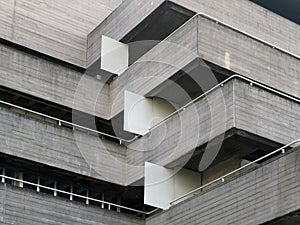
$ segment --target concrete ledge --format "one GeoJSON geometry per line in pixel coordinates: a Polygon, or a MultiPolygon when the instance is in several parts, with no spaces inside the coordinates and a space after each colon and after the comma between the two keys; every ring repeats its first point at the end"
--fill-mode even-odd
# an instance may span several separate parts
{"type": "Polygon", "coordinates": [[[82,175],[87,176],[121,185],[125,185],[125,168],[126,148],[115,143],[103,140],[96,136],[78,130],[72,131],[72,129],[62,127],[37,119],[13,112],[4,108],[0,108],[0,119],[1,123],[0,134],[0,138],[1,152],[10,155],[37,162],[57,168],[65,170],[82,175]]]}
{"type": "Polygon", "coordinates": [[[91,206],[87,206],[82,203],[74,202],[49,195],[50,194],[36,193],[35,191],[13,187],[6,184],[0,184],[0,218],[1,224],[30,224],[34,225],[47,224],[88,224],[99,225],[114,224],[133,225],[144,224],[144,220],[133,216],[101,209],[100,207],[91,206]]]}
{"type": "Polygon", "coordinates": [[[177,205],[169,210],[153,216],[147,219],[146,224],[168,224],[172,225],[179,224],[211,224],[215,225],[220,224],[242,224],[249,225],[260,224],[285,215],[289,213],[300,209],[300,182],[299,178],[300,174],[300,151],[298,147],[292,152],[285,155],[253,171],[233,180],[210,191],[204,193],[177,205]]]}
{"type": "Polygon", "coordinates": [[[98,92],[97,99],[95,99],[86,94],[78,93],[78,86],[84,74],[84,71],[54,61],[46,57],[37,56],[32,53],[25,52],[16,48],[0,42],[0,82],[2,86],[55,103],[64,106],[85,112],[99,117],[109,119],[109,86],[91,76],[84,76],[86,80],[98,87],[98,92]],[[80,104],[74,104],[75,92],[77,97],[76,102],[80,102],[80,104]]]}
{"type": "Polygon", "coordinates": [[[144,172],[142,167],[145,160],[146,161],[165,166],[170,166],[175,167],[182,164],[182,160],[186,161],[191,158],[196,147],[203,145],[217,137],[219,138],[218,143],[225,139],[225,133],[233,128],[245,131],[249,133],[284,145],[300,137],[300,124],[299,119],[300,104],[282,97],[256,86],[252,86],[248,83],[237,79],[234,79],[227,83],[219,90],[208,95],[207,97],[200,100],[190,107],[169,119],[165,124],[152,131],[151,134],[137,140],[128,146],[128,165],[136,165],[128,168],[128,182],[134,182],[142,178],[144,172]]]}
{"type": "MultiPolygon", "coordinates": [[[[237,28],[245,31],[249,33],[294,53],[300,55],[300,49],[298,44],[300,29],[298,25],[263,8],[247,0],[233,0],[230,5],[226,0],[214,0],[210,1],[200,0],[174,0],[170,1],[195,12],[201,12],[214,17],[237,28]],[[290,35],[284,35],[288,33],[290,35]]],[[[145,3],[137,0],[132,1],[125,1],[95,29],[88,35],[87,65],[89,66],[99,58],[101,54],[100,38],[102,34],[115,39],[120,40],[160,5],[165,1],[161,0],[157,0],[145,3]],[[118,22],[122,20],[122,24],[118,22]]]]}
{"type": "Polygon", "coordinates": [[[300,124],[299,120],[300,104],[254,85],[238,79],[234,79],[195,103],[170,119],[147,135],[133,142],[126,147],[100,139],[96,136],[87,134],[78,130],[74,131],[19,114],[3,108],[0,109],[0,120],[2,121],[0,142],[2,147],[1,152],[14,156],[34,161],[38,161],[45,164],[62,169],[126,186],[143,178],[144,161],[148,161],[165,166],[176,163],[182,159],[191,157],[194,149],[211,141],[218,137],[220,143],[225,139],[226,132],[234,128],[277,143],[286,144],[300,137],[300,124]]]}

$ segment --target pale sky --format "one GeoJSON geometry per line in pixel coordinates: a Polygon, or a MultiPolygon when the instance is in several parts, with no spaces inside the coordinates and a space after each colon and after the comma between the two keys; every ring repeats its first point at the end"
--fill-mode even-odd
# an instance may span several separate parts
{"type": "Polygon", "coordinates": [[[261,5],[266,8],[287,18],[299,24],[300,24],[300,0],[250,0],[261,5]]]}

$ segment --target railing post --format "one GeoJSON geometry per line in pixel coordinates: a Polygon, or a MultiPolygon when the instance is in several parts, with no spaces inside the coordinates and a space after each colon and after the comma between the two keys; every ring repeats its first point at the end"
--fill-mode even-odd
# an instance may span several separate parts
{"type": "Polygon", "coordinates": [[[89,196],[89,190],[87,188],[86,197],[87,197],[86,200],[86,205],[89,205],[89,198],[88,200],[89,196]]]}
{"type": "Polygon", "coordinates": [[[71,184],[70,189],[70,199],[72,202],[73,198],[73,186],[71,184]]]}
{"type": "MultiPolygon", "coordinates": [[[[4,167],[2,170],[2,175],[5,176],[6,172],[6,169],[4,167]]],[[[2,177],[1,182],[4,183],[5,183],[5,178],[6,177],[2,177]]]]}
{"type": "MultiPolygon", "coordinates": [[[[21,172],[15,172],[14,175],[15,178],[19,180],[23,180],[23,173],[21,172]]],[[[17,187],[23,188],[23,183],[20,181],[13,181],[12,184],[17,187]]]]}
{"type": "Polygon", "coordinates": [[[39,192],[40,192],[40,185],[39,187],[40,183],[40,177],[38,175],[37,180],[37,184],[36,191],[39,192]]]}
{"type": "MultiPolygon", "coordinates": [[[[117,204],[120,205],[121,205],[121,197],[118,197],[117,204]]],[[[117,212],[120,213],[121,212],[121,208],[119,207],[117,207],[117,212]]]]}
{"type": "MultiPolygon", "coordinates": [[[[104,193],[102,193],[101,198],[101,199],[103,202],[105,198],[104,193]]],[[[104,202],[101,203],[101,208],[104,209],[104,202]]]]}
{"type": "Polygon", "coordinates": [[[57,181],[54,181],[54,190],[53,194],[56,198],[57,196],[57,181]]]}

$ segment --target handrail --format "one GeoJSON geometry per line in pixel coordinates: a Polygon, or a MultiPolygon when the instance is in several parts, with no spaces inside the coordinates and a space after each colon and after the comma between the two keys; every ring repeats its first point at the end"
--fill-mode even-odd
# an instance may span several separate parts
{"type": "MultiPolygon", "coordinates": [[[[240,79],[249,82],[253,85],[255,84],[257,86],[264,89],[277,94],[288,99],[295,101],[300,104],[300,99],[289,95],[260,83],[252,79],[243,76],[238,74],[236,74],[229,77],[206,92],[202,94],[177,110],[172,113],[157,124],[150,128],[149,130],[144,136],[148,134],[176,114],[182,111],[183,111],[189,106],[197,101],[215,90],[220,87],[225,86],[223,85],[233,79],[240,79]]],[[[139,137],[137,136],[136,136],[130,140],[123,139],[118,137],[88,128],[74,123],[69,122],[41,113],[22,107],[0,100],[0,103],[28,112],[47,118],[57,121],[59,125],[62,123],[75,127],[91,132],[119,140],[121,144],[123,142],[130,143],[134,141],[139,137]]]]}
{"type": "Polygon", "coordinates": [[[150,128],[147,134],[159,126],[167,120],[173,116],[181,111],[187,110],[186,109],[186,108],[197,101],[215,90],[220,87],[225,86],[223,85],[233,79],[240,79],[245,81],[250,82],[251,85],[255,85],[254,84],[259,87],[269,91],[277,94],[281,96],[297,102],[298,103],[300,103],[300,99],[289,95],[270,87],[260,83],[254,80],[243,76],[238,74],[234,74],[236,75],[233,75],[223,81],[199,96],[177,110],[172,113],[166,117],[161,121],[157,124],[150,128]]]}
{"type": "Polygon", "coordinates": [[[179,200],[182,200],[189,196],[192,197],[196,195],[196,191],[197,192],[206,187],[216,182],[221,181],[222,183],[225,182],[225,178],[248,167],[260,161],[281,151],[283,155],[286,151],[286,148],[290,147],[295,144],[298,143],[300,143],[300,139],[296,139],[288,144],[268,154],[245,165],[224,175],[212,181],[193,190],[181,196],[170,202],[171,207],[172,206],[177,205],[173,203],[178,203],[182,202],[179,200]]]}
{"type": "Polygon", "coordinates": [[[46,186],[30,182],[15,178],[0,174],[0,178],[2,178],[18,182],[29,185],[34,186],[38,188],[42,188],[47,190],[54,191],[58,193],[66,194],[72,196],[81,198],[87,200],[105,204],[109,206],[114,206],[118,208],[128,210],[137,213],[145,215],[149,215],[159,210],[158,208],[155,209],[149,212],[139,210],[128,207],[113,203],[97,199],[69,192],[46,186]]]}
{"type": "Polygon", "coordinates": [[[269,46],[282,52],[298,59],[300,59],[300,56],[293,53],[289,51],[275,45],[258,37],[251,34],[247,32],[237,28],[233,26],[219,20],[213,17],[201,12],[200,12],[193,16],[200,16],[206,18],[224,26],[242,34],[253,39],[269,46]]]}
{"type": "Polygon", "coordinates": [[[129,143],[137,139],[137,136],[129,140],[128,140],[121,138],[105,133],[95,130],[89,128],[73,123],[63,120],[47,115],[39,112],[35,111],[10,103],[0,100],[0,103],[28,112],[37,115],[53,120],[57,121],[60,126],[62,123],[78,128],[91,132],[98,134],[115,139],[119,140],[121,144],[121,142],[125,142],[129,143]]]}
{"type": "Polygon", "coordinates": [[[183,27],[190,22],[195,18],[198,16],[200,16],[210,20],[218,24],[220,24],[230,29],[242,34],[255,40],[264,44],[268,45],[268,46],[273,48],[298,59],[300,59],[300,56],[293,53],[289,51],[275,45],[258,37],[240,29],[233,26],[207,14],[202,12],[198,12],[180,26],[165,38],[163,41],[165,41],[170,37],[173,35],[183,27]]]}
{"type": "MultiPolygon", "coordinates": [[[[217,19],[202,12],[198,12],[187,21],[178,28],[167,37],[164,40],[168,38],[197,16],[201,16],[231,29],[249,37],[269,46],[280,51],[296,58],[300,60],[300,56],[299,56],[266,41],[248,33],[228,24],[221,21],[217,19]]],[[[179,112],[183,110],[188,106],[227,82],[231,79],[236,78],[240,78],[251,82],[270,91],[271,91],[298,102],[300,102],[299,99],[295,98],[271,88],[261,84],[252,79],[245,78],[240,75],[233,75],[203,94],[199,96],[195,99],[188,103],[165,118],[160,122],[151,128],[149,130],[146,134],[150,133],[154,129],[164,122],[169,118],[179,112]]],[[[14,107],[37,115],[57,121],[59,125],[62,123],[75,127],[91,132],[115,139],[120,141],[120,145],[123,142],[130,143],[136,140],[138,138],[137,134],[133,139],[125,139],[102,132],[95,130],[73,123],[63,120],[41,113],[22,107],[6,102],[0,100],[0,103],[14,107]]]]}

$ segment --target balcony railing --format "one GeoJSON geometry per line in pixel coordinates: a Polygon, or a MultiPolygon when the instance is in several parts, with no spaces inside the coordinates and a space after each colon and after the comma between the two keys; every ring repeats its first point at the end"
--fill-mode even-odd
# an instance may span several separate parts
{"type": "Polygon", "coordinates": [[[243,170],[263,160],[275,155],[275,154],[280,152],[285,155],[287,148],[291,147],[296,144],[298,145],[296,146],[300,145],[300,139],[297,139],[282,147],[266,155],[247,164],[222,176],[214,180],[191,191],[177,198],[170,203],[173,206],[183,201],[196,195],[203,189],[211,185],[221,181],[222,183],[225,182],[225,179],[232,175],[242,171],[243,170]]]}

